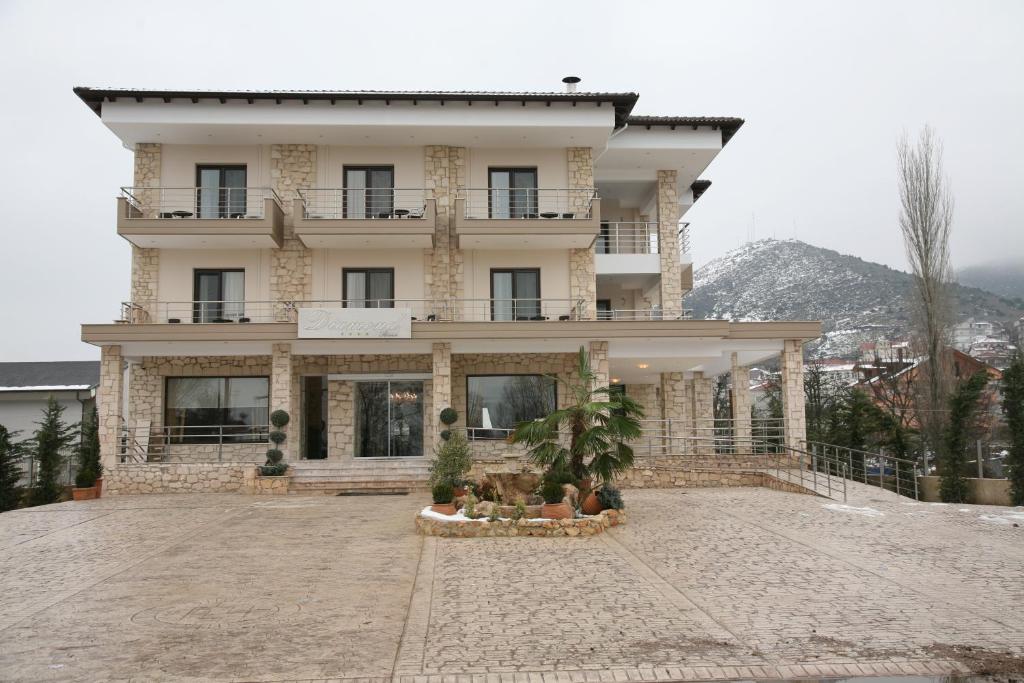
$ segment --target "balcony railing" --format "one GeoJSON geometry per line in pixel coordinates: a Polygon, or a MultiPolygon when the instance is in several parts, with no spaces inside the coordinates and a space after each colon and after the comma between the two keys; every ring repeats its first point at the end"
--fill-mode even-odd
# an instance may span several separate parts
{"type": "Polygon", "coordinates": [[[427,189],[381,188],[342,188],[340,189],[314,189],[302,190],[298,193],[303,201],[303,218],[311,220],[366,219],[423,219],[426,214],[427,189]]]}
{"type": "Polygon", "coordinates": [[[680,308],[619,309],[590,311],[582,299],[538,299],[534,298],[500,299],[368,299],[289,301],[193,301],[171,302],[124,302],[119,322],[134,324],[230,324],[296,322],[299,308],[409,308],[413,320],[423,322],[515,322],[588,320],[609,321],[646,321],[692,319],[692,310],[680,308]]]}
{"type": "Polygon", "coordinates": [[[131,219],[261,219],[265,217],[267,199],[272,199],[280,208],[281,202],[275,191],[268,188],[207,187],[121,187],[121,194],[125,200],[126,212],[124,218],[131,219]]]}
{"type": "Polygon", "coordinates": [[[510,219],[589,220],[592,215],[592,207],[596,194],[594,188],[560,189],[538,188],[469,188],[460,190],[457,196],[464,202],[465,219],[510,219]]]}
{"type": "Polygon", "coordinates": [[[681,223],[679,227],[678,236],[680,254],[689,254],[691,246],[689,227],[689,223],[681,223]]]}
{"type": "Polygon", "coordinates": [[[596,254],[659,254],[659,237],[658,222],[603,222],[601,224],[601,231],[595,244],[596,254]]]}

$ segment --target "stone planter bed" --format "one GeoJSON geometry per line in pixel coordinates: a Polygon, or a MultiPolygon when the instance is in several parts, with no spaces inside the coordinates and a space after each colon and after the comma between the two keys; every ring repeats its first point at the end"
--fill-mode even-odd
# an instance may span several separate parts
{"type": "Polygon", "coordinates": [[[625,513],[620,510],[605,510],[597,515],[566,519],[525,518],[518,520],[503,518],[493,521],[486,519],[469,519],[460,512],[455,515],[446,515],[435,513],[428,506],[417,515],[416,524],[418,533],[429,536],[454,537],[552,537],[556,536],[565,537],[590,536],[604,532],[606,528],[625,523],[625,513]]]}

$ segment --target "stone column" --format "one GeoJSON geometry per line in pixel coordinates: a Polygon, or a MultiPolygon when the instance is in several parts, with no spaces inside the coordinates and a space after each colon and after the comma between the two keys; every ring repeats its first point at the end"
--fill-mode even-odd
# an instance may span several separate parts
{"type": "Polygon", "coordinates": [[[595,375],[594,382],[594,387],[610,387],[610,369],[608,357],[608,341],[591,341],[589,344],[588,356],[589,355],[590,368],[595,375]]]}
{"type": "MultiPolygon", "coordinates": [[[[132,311],[130,322],[142,322],[155,321],[158,313],[155,303],[158,299],[159,256],[161,250],[154,248],[142,248],[132,245],[131,294],[131,301],[143,308],[132,311]]],[[[134,157],[134,188],[133,193],[140,206],[143,216],[147,218],[156,218],[159,208],[159,190],[148,190],[139,188],[159,188],[161,183],[162,144],[157,143],[140,143],[135,146],[134,157]]]]}
{"type": "Polygon", "coordinates": [[[692,391],[694,431],[697,445],[697,452],[703,455],[710,455],[714,453],[713,441],[714,431],[713,379],[704,377],[703,372],[693,372],[693,378],[690,382],[692,386],[692,391]]]}
{"type": "MultiPolygon", "coordinates": [[[[433,436],[432,442],[435,448],[440,444],[440,432],[445,428],[440,421],[439,417],[441,410],[452,405],[452,377],[451,344],[446,342],[435,342],[433,346],[431,399],[431,413],[425,417],[433,436]]],[[[460,416],[464,422],[466,416],[460,416]]]]}
{"type": "Polygon", "coordinates": [[[101,346],[100,378],[96,398],[101,457],[104,467],[112,467],[118,463],[118,444],[121,428],[121,412],[123,397],[123,362],[121,345],[101,346]]]}
{"type": "MultiPolygon", "coordinates": [[[[570,269],[570,296],[573,305],[581,300],[580,316],[584,319],[594,319],[596,315],[596,271],[594,245],[588,248],[569,249],[570,269]]],[[[589,191],[593,190],[594,186],[592,149],[588,147],[567,148],[568,173],[569,209],[578,216],[586,213],[590,207],[589,191]]]]}
{"type": "Polygon", "coordinates": [[[442,145],[429,145],[424,148],[425,178],[425,185],[428,198],[432,197],[435,202],[436,212],[433,249],[425,250],[425,260],[426,290],[427,296],[436,301],[444,301],[451,298],[452,269],[451,264],[452,241],[456,239],[451,225],[455,188],[452,177],[451,147],[442,145]]]}
{"type": "Polygon", "coordinates": [[[679,207],[677,182],[677,170],[658,170],[658,193],[657,198],[659,233],[659,245],[661,272],[661,308],[670,314],[681,313],[682,285],[678,239],[679,207]]]}
{"type": "Polygon", "coordinates": [[[276,410],[283,410],[289,413],[290,419],[288,424],[282,429],[288,437],[281,447],[287,461],[291,455],[298,459],[301,446],[300,442],[299,415],[292,412],[292,353],[290,344],[272,344],[270,413],[276,410]]]}
{"type": "MultiPolygon", "coordinates": [[[[307,301],[312,299],[312,254],[295,235],[292,213],[293,204],[300,190],[314,188],[317,181],[317,146],[310,144],[273,144],[271,148],[271,184],[281,201],[284,217],[282,248],[271,250],[271,268],[269,283],[271,299],[275,301],[307,301]]],[[[288,315],[283,307],[275,307],[284,316],[288,315]]]]}
{"type": "Polygon", "coordinates": [[[689,439],[692,435],[692,408],[691,389],[682,372],[671,372],[660,374],[661,385],[662,411],[661,417],[666,422],[665,429],[666,435],[674,438],[670,441],[666,440],[665,452],[678,454],[691,451],[693,444],[689,439]]]}
{"type": "Polygon", "coordinates": [[[353,381],[328,380],[328,422],[327,426],[328,460],[351,460],[354,456],[355,436],[354,413],[354,385],[353,381]]]}
{"type": "Polygon", "coordinates": [[[785,442],[788,447],[802,449],[806,448],[806,426],[805,399],[803,377],[803,356],[801,340],[785,340],[781,360],[781,380],[785,442]]]}
{"type": "Polygon", "coordinates": [[[752,431],[751,408],[751,397],[749,383],[749,369],[740,365],[738,361],[738,354],[734,352],[731,356],[731,403],[733,423],[733,437],[737,444],[738,452],[749,452],[751,445],[752,431]]]}

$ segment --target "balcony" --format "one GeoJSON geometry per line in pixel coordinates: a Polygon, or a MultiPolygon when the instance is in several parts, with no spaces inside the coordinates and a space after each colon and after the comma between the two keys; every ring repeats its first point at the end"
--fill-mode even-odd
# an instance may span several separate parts
{"type": "Polygon", "coordinates": [[[578,189],[491,188],[479,189],[461,189],[455,201],[455,227],[460,249],[550,249],[589,248],[598,236],[600,227],[600,201],[592,188],[578,189]]]}
{"type": "Polygon", "coordinates": [[[273,248],[282,246],[283,212],[280,200],[271,188],[203,187],[123,187],[117,201],[117,232],[137,247],[172,249],[211,248],[218,249],[273,248]]]}
{"type": "Polygon", "coordinates": [[[595,245],[596,274],[601,275],[655,275],[661,272],[658,222],[612,222],[602,221],[600,229],[600,233],[595,245]]]}
{"type": "Polygon", "coordinates": [[[435,227],[435,201],[425,189],[376,188],[313,189],[300,191],[293,208],[295,235],[308,247],[362,249],[385,248],[432,248],[435,227]]]}

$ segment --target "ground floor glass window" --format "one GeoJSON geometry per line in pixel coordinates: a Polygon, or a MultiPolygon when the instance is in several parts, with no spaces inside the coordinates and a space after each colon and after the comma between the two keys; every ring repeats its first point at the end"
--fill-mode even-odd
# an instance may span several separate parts
{"type": "Polygon", "coordinates": [[[520,422],[542,417],[554,410],[557,404],[556,382],[553,378],[542,375],[487,375],[467,377],[467,424],[471,439],[504,439],[520,422]]]}
{"type": "Polygon", "coordinates": [[[355,456],[360,457],[418,457],[423,455],[423,381],[395,381],[381,380],[377,381],[360,381],[355,383],[355,456]]]}
{"type": "Polygon", "coordinates": [[[265,441],[269,416],[269,379],[265,377],[174,377],[166,379],[165,396],[165,426],[171,443],[216,443],[220,441],[235,443],[265,441]]]}

